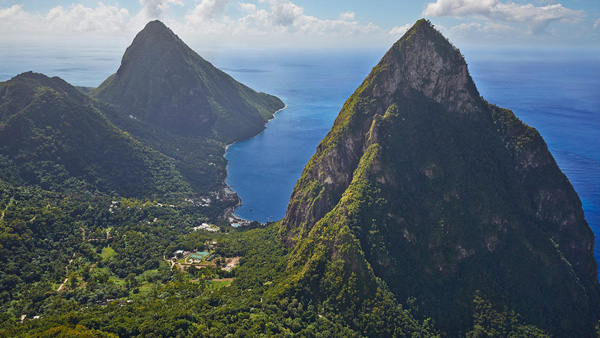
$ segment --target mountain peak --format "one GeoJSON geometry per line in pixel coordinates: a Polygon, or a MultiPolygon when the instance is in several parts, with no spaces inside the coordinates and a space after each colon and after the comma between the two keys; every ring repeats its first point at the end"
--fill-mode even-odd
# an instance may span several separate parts
{"type": "Polygon", "coordinates": [[[144,29],[137,34],[132,43],[127,49],[117,72],[102,83],[92,94],[98,98],[125,108],[128,112],[155,126],[188,136],[199,136],[218,139],[228,142],[250,137],[261,131],[265,123],[275,111],[283,107],[283,103],[275,97],[262,93],[258,93],[238,82],[205,60],[188,46],[172,31],[160,21],[156,20],[148,23],[144,29]]]}
{"type": "Polygon", "coordinates": [[[152,29],[167,29],[168,31],[168,28],[162,21],[158,20],[154,20],[148,22],[143,30],[152,29]]]}
{"type": "Polygon", "coordinates": [[[155,20],[147,23],[145,27],[137,34],[131,46],[134,46],[137,39],[138,43],[140,40],[153,39],[156,43],[156,39],[160,39],[177,40],[181,43],[184,44],[171,29],[167,27],[164,23],[159,20],[155,20]]]}
{"type": "Polygon", "coordinates": [[[428,20],[423,18],[416,21],[407,32],[409,36],[411,34],[408,32],[416,32],[429,33],[438,34],[442,35],[434,28],[434,25],[428,20]]]}
{"type": "Polygon", "coordinates": [[[87,97],[74,87],[59,77],[49,77],[43,74],[30,71],[17,75],[5,83],[10,84],[18,84],[34,88],[47,87],[59,93],[67,95],[74,99],[81,101],[86,99],[87,97]]]}
{"type": "Polygon", "coordinates": [[[365,81],[375,84],[367,93],[371,96],[388,98],[385,102],[389,103],[391,98],[400,93],[404,95],[411,95],[411,92],[418,92],[426,97],[446,106],[449,110],[466,115],[475,111],[479,111],[483,105],[475,85],[468,71],[467,63],[457,48],[453,45],[427,20],[421,19],[414,24],[389,50],[365,81]]]}
{"type": "Polygon", "coordinates": [[[306,272],[325,253],[335,266],[346,264],[365,286],[375,276],[383,280],[399,301],[415,297],[420,309],[428,313],[449,336],[460,336],[471,324],[473,295],[477,289],[491,299],[520,313],[524,319],[558,336],[590,336],[600,308],[597,266],[593,258],[593,235],[585,220],[580,202],[573,188],[556,164],[539,133],[521,122],[511,112],[489,104],[480,97],[461,53],[426,20],[420,20],[395,43],[342,108],[331,130],[319,145],[295,187],[285,217],[281,223],[280,234],[306,272]],[[523,287],[523,279],[543,292],[523,287]]]}
{"type": "Polygon", "coordinates": [[[49,77],[41,73],[37,73],[32,71],[28,71],[17,75],[10,80],[11,82],[22,83],[30,85],[37,87],[41,86],[52,87],[56,86],[58,84],[71,86],[65,81],[58,77],[49,77]]]}

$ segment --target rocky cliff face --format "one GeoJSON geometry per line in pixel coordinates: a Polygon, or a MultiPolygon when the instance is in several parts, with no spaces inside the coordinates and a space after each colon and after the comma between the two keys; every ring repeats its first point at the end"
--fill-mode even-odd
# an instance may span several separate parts
{"type": "Polygon", "coordinates": [[[190,48],[176,35],[160,21],[152,21],[139,33],[125,53],[118,71],[106,80],[90,94],[100,99],[118,105],[126,110],[127,115],[131,114],[153,124],[179,134],[213,138],[226,142],[230,142],[250,137],[263,130],[265,122],[279,109],[285,105],[276,97],[257,92],[235,80],[206,61],[190,48]]]}
{"type": "Polygon", "coordinates": [[[308,268],[315,260],[314,251],[334,260],[343,260],[368,290],[369,281],[380,277],[401,303],[414,296],[424,315],[432,316],[442,329],[452,335],[460,335],[471,325],[472,297],[479,290],[500,307],[506,306],[519,312],[525,321],[539,326],[557,336],[589,336],[600,313],[596,263],[593,258],[593,235],[583,216],[580,202],[570,183],[557,166],[539,133],[521,122],[511,112],[489,104],[480,97],[461,53],[426,21],[421,20],[414,25],[388,52],[343,107],[332,129],[319,146],[295,188],[280,230],[282,238],[308,268]]]}
{"type": "MultiPolygon", "coordinates": [[[[482,110],[485,106],[469,74],[465,60],[455,48],[450,46],[443,36],[428,31],[432,27],[417,25],[390,49],[344,106],[331,131],[319,146],[313,160],[309,163],[299,184],[306,184],[308,180],[318,182],[320,190],[316,200],[307,206],[297,205],[305,193],[305,189],[295,189],[283,224],[295,229],[304,227],[295,220],[305,223],[312,223],[319,219],[335,205],[352,179],[352,172],[366,148],[366,134],[371,127],[376,116],[382,116],[398,96],[409,96],[414,91],[438,103],[442,103],[449,110],[457,113],[457,118],[465,118],[459,114],[471,114],[470,118],[475,119],[481,118],[473,113],[482,110]],[[312,164],[319,162],[315,168],[312,164]],[[344,139],[340,139],[342,132],[344,139]]],[[[296,233],[293,229],[290,234],[296,233]]]]}

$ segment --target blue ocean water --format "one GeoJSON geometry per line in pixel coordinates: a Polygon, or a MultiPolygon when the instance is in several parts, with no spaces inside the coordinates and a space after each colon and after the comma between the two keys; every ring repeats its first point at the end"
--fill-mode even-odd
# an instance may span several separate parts
{"type": "Polygon", "coordinates": [[[342,105],[369,72],[379,55],[372,53],[352,51],[349,57],[339,52],[305,52],[300,55],[276,55],[268,56],[272,61],[268,67],[256,65],[257,69],[268,69],[268,72],[250,73],[230,72],[233,76],[256,89],[276,95],[286,103],[286,108],[277,114],[275,119],[269,122],[265,131],[250,140],[237,143],[229,147],[226,156],[228,160],[228,183],[242,197],[243,205],[236,210],[236,215],[245,219],[265,222],[283,219],[292,190],[304,167],[315,151],[318,144],[330,129],[342,105]]]}
{"type": "MultiPolygon", "coordinates": [[[[228,149],[228,182],[241,197],[244,204],[235,213],[242,218],[264,222],[281,219],[285,214],[287,203],[295,183],[319,142],[327,133],[344,102],[359,85],[383,54],[384,50],[367,53],[363,51],[318,53],[308,53],[297,58],[303,67],[289,62],[290,55],[278,55],[270,67],[257,64],[258,68],[270,71],[261,73],[230,74],[250,85],[280,96],[289,106],[268,124],[264,132],[253,139],[235,144],[228,149]]],[[[570,180],[581,198],[586,218],[596,236],[595,257],[600,263],[600,50],[463,50],[469,64],[471,74],[482,96],[491,103],[513,110],[518,117],[541,133],[560,167],[570,180]]],[[[246,60],[238,59],[239,67],[248,67],[246,60]]]]}
{"type": "MultiPolygon", "coordinates": [[[[196,48],[205,58],[237,79],[257,90],[278,95],[288,106],[269,122],[265,131],[256,137],[230,146],[226,156],[229,162],[227,181],[240,196],[244,204],[235,213],[242,218],[264,222],[281,219],[285,214],[287,203],[295,183],[320,141],[330,129],[343,104],[379,60],[386,50],[315,50],[311,51],[217,50],[196,48]]],[[[600,262],[600,50],[506,50],[464,50],[471,73],[483,97],[490,102],[514,111],[516,115],[541,133],[560,167],[570,180],[581,198],[587,221],[596,235],[595,258],[600,262]]],[[[126,46],[94,47],[79,45],[57,47],[19,44],[0,48],[0,81],[4,81],[21,72],[31,70],[62,78],[75,85],[96,86],[118,68],[121,56],[126,46]]]]}

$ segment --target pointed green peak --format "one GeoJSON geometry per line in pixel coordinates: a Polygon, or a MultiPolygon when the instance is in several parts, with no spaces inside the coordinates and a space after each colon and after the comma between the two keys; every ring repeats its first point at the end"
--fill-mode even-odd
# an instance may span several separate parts
{"type": "Polygon", "coordinates": [[[419,43],[430,43],[434,44],[438,52],[447,49],[447,53],[458,55],[460,59],[463,59],[458,49],[445,37],[434,26],[429,20],[424,19],[420,19],[398,40],[394,47],[400,46],[405,42],[414,40],[419,43]]]}
{"type": "Polygon", "coordinates": [[[176,37],[176,36],[171,29],[167,27],[164,23],[159,20],[155,20],[147,23],[145,27],[139,32],[137,36],[157,36],[172,37],[176,37]]]}
{"type": "Polygon", "coordinates": [[[116,105],[142,120],[169,131],[184,134],[188,136],[209,137],[230,142],[252,136],[261,131],[265,123],[275,111],[283,107],[283,103],[275,97],[256,92],[240,83],[205,60],[192,49],[161,21],[150,21],[137,35],[124,53],[121,64],[116,74],[110,77],[90,94],[94,97],[116,105]]]}
{"type": "Polygon", "coordinates": [[[151,46],[158,43],[175,43],[187,47],[183,41],[169,28],[162,22],[158,20],[154,20],[147,23],[145,27],[137,34],[131,46],[129,47],[142,46],[151,46]]]}
{"type": "Polygon", "coordinates": [[[145,27],[144,30],[149,29],[168,29],[168,28],[164,23],[159,20],[154,20],[149,22],[148,22],[145,27]]]}
{"type": "Polygon", "coordinates": [[[428,37],[432,38],[441,37],[446,39],[435,27],[429,20],[425,19],[421,19],[416,21],[414,25],[407,31],[405,35],[421,34],[428,37]]]}

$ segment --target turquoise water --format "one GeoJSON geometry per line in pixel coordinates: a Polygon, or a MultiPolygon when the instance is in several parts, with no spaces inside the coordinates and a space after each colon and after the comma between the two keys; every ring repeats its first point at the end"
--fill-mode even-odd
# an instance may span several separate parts
{"type": "MultiPolygon", "coordinates": [[[[228,160],[228,182],[241,197],[244,204],[235,213],[242,218],[264,222],[277,220],[283,217],[294,185],[318,144],[331,127],[342,105],[382,56],[385,50],[287,51],[234,51],[204,50],[197,48],[205,58],[252,88],[279,96],[288,106],[267,124],[266,131],[251,139],[230,146],[226,155],[228,160]]],[[[587,220],[596,235],[595,259],[600,260],[600,50],[542,50],[538,51],[510,50],[464,50],[473,77],[481,93],[488,101],[513,110],[519,118],[540,131],[561,168],[573,184],[582,201],[587,220]]],[[[31,70],[62,78],[75,85],[96,86],[118,68],[121,56],[126,46],[116,47],[63,46],[59,48],[48,46],[4,46],[0,50],[0,82],[21,72],[31,70]]]]}

